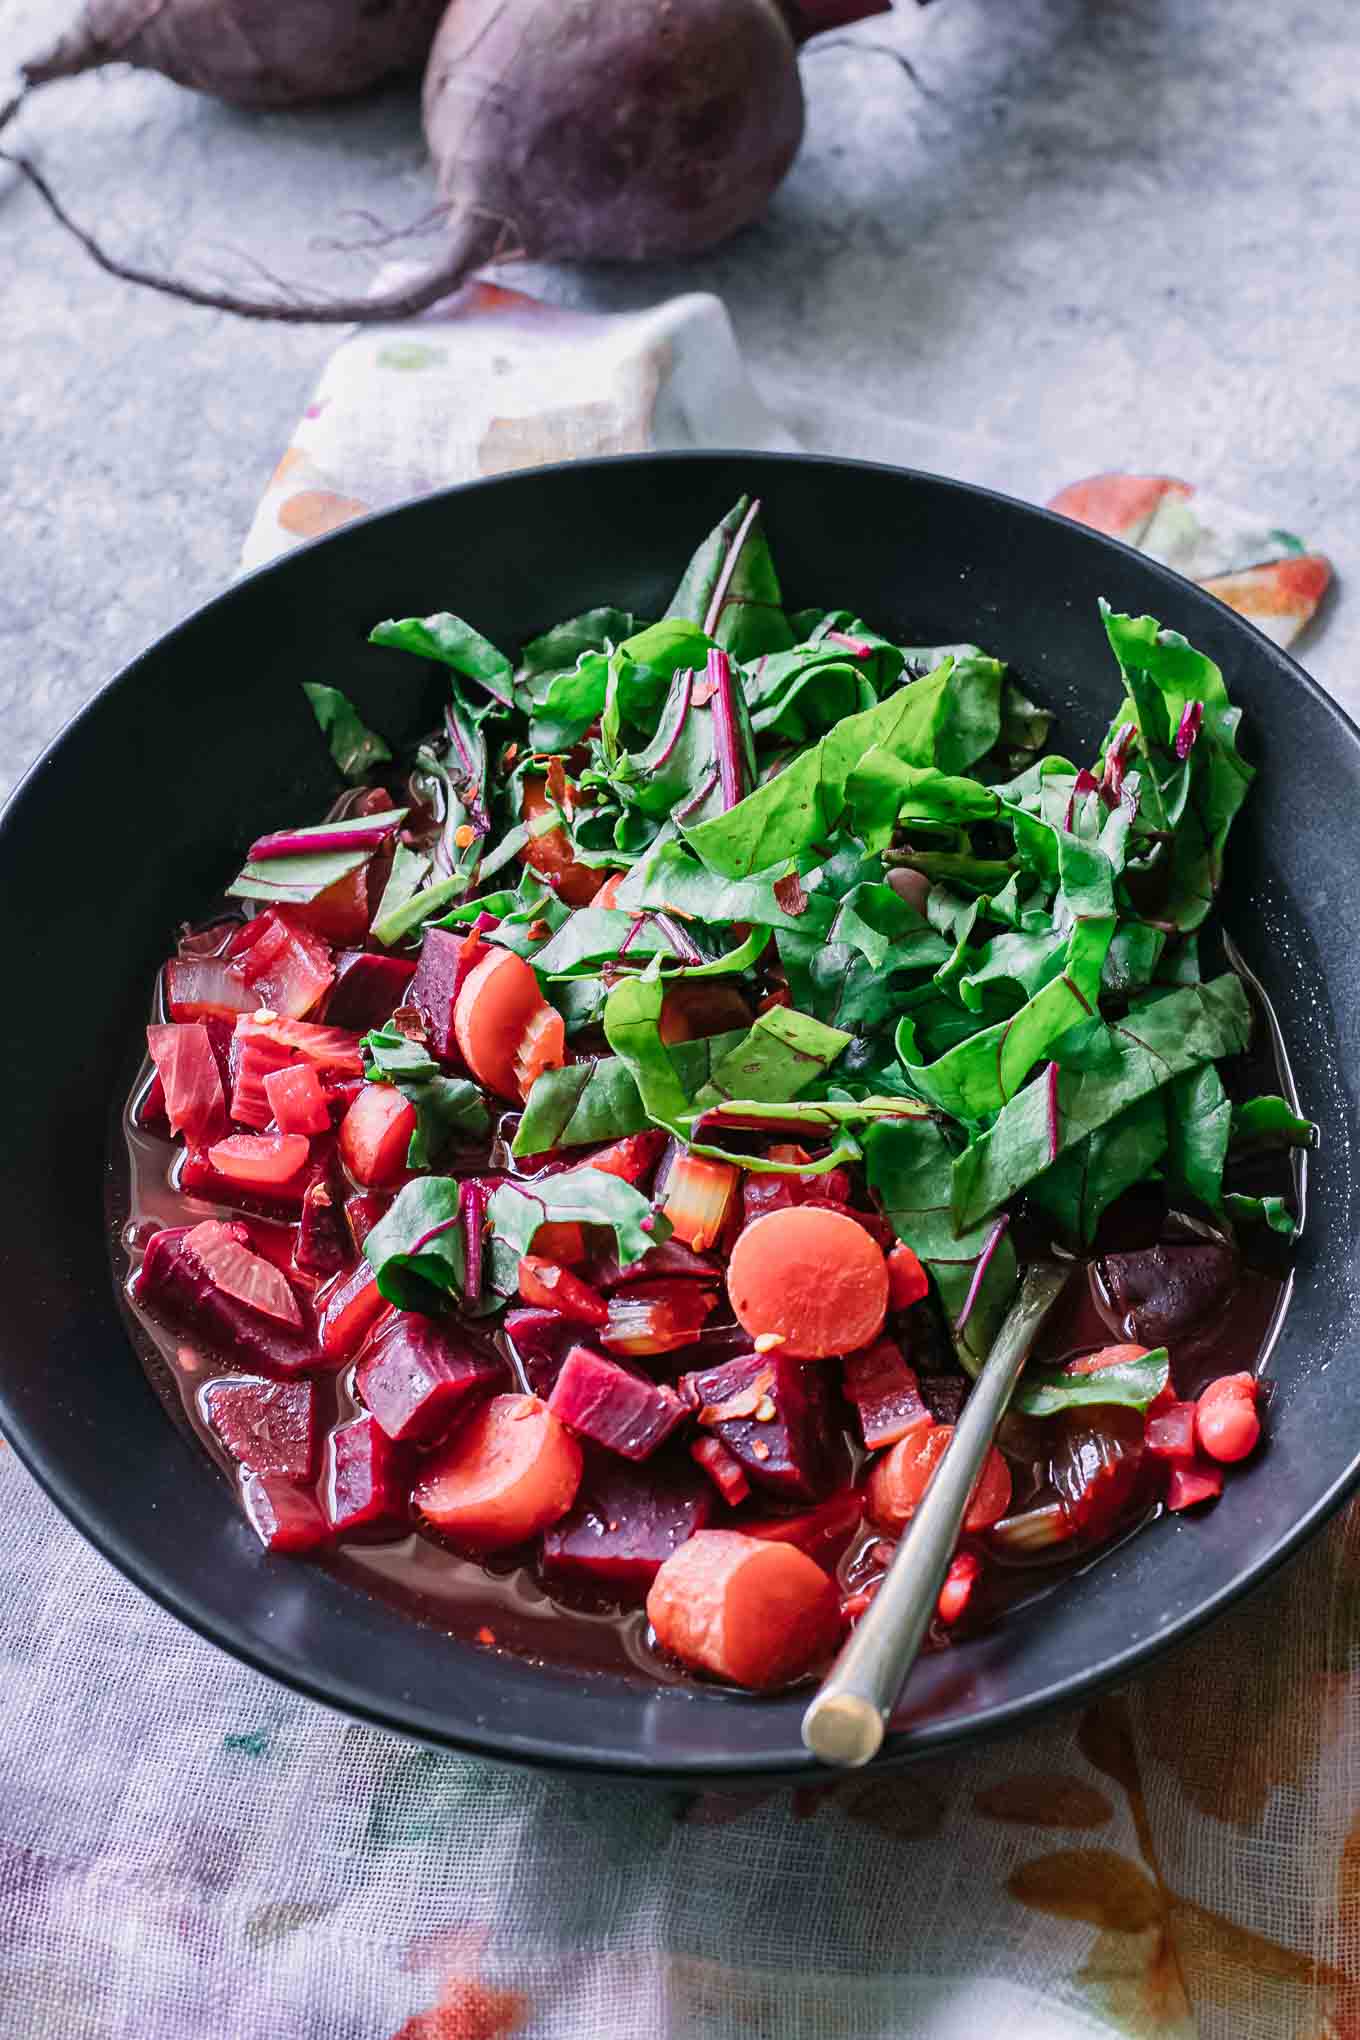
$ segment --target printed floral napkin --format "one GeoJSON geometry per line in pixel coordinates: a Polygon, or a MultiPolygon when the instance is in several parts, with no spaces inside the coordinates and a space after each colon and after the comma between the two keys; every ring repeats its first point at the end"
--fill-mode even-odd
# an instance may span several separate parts
{"type": "MultiPolygon", "coordinates": [[[[0,1451],[0,2032],[14,2040],[722,2040],[1153,2040],[1360,2040],[1360,1514],[1352,1511],[1272,1588],[1131,1689],[1012,1739],[883,1781],[852,1778],[798,1791],[692,1796],[559,1782],[421,1748],[327,1713],[235,1664],[145,1600],[81,1542],[8,1453],[0,1451]]],[[[265,495],[244,552],[251,566],[362,511],[453,480],[590,452],[676,445],[816,446],[949,471],[1038,498],[1054,495],[1053,456],[792,396],[772,410],[754,391],[720,304],[697,295],[613,319],[567,312],[479,283],[417,326],[357,334],[336,351],[265,495]]],[[[1108,474],[1062,487],[1055,506],[1172,562],[1286,642],[1312,617],[1330,578],[1327,561],[1261,515],[1169,478],[1108,474]]]]}

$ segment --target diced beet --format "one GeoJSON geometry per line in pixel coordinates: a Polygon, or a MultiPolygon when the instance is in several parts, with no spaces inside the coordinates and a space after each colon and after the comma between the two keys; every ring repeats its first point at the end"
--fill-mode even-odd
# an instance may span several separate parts
{"type": "Polygon", "coordinates": [[[792,1175],[749,1172],[743,1176],[742,1197],[744,1223],[749,1224],[775,1210],[790,1208],[801,1200],[799,1179],[792,1175]]]}
{"type": "Polygon", "coordinates": [[[298,1186],[298,1203],[310,1179],[311,1149],[306,1136],[287,1134],[237,1134],[230,1135],[207,1148],[207,1162],[219,1175],[239,1185],[244,1191],[272,1199],[286,1196],[294,1185],[298,1186]]]}
{"type": "Polygon", "coordinates": [[[147,1028],[147,1043],[162,1089],[162,1108],[172,1134],[184,1134],[187,1139],[201,1144],[221,1137],[227,1131],[227,1111],[219,1069],[206,1023],[157,1024],[147,1028]]]}
{"type": "Polygon", "coordinates": [[[968,1395],[969,1383],[959,1374],[921,1374],[918,1379],[919,1391],[931,1418],[938,1424],[957,1424],[968,1395]]]}
{"type": "Polygon", "coordinates": [[[267,1073],[263,1080],[264,1089],[277,1131],[308,1136],[326,1131],[331,1123],[326,1095],[315,1069],[308,1064],[297,1063],[267,1073]]]}
{"type": "Polygon", "coordinates": [[[176,1175],[177,1186],[187,1195],[202,1198],[248,1212],[263,1211],[281,1216],[295,1217],[314,1175],[313,1167],[305,1166],[285,1183],[274,1185],[267,1191],[222,1173],[213,1166],[207,1152],[193,1147],[186,1149],[176,1175]]]}
{"type": "Polygon", "coordinates": [[[308,929],[288,919],[286,910],[271,908],[256,919],[262,924],[258,937],[230,969],[249,989],[249,1004],[244,1010],[263,1008],[283,1018],[302,1019],[314,1009],[332,982],[334,969],[328,944],[308,929]]]}
{"type": "Polygon", "coordinates": [[[399,1475],[402,1455],[371,1414],[364,1414],[336,1428],[328,1436],[321,1488],[322,1508],[333,1531],[340,1535],[406,1514],[406,1492],[399,1475]]]}
{"type": "Polygon", "coordinates": [[[908,1367],[894,1341],[884,1338],[868,1348],[848,1356],[843,1363],[843,1377],[846,1396],[858,1409],[863,1442],[872,1451],[893,1444],[915,1426],[930,1420],[932,1414],[923,1400],[915,1371],[908,1367]]]}
{"type": "Polygon", "coordinates": [[[1155,1414],[1149,1408],[1145,1428],[1145,1447],[1151,1457],[1171,1462],[1190,1463],[1198,1456],[1195,1435],[1197,1403],[1173,1401],[1155,1414]]]}
{"type": "Polygon", "coordinates": [[[314,1337],[261,1314],[218,1289],[204,1263],[187,1244],[190,1227],[161,1230],[149,1241],[136,1285],[137,1298],[149,1312],[197,1333],[210,1345],[227,1350],[234,1358],[290,1375],[323,1363],[314,1337]]]}
{"type": "Polygon", "coordinates": [[[328,1542],[331,1532],[312,1491],[281,1475],[247,1472],[242,1479],[241,1491],[245,1514],[265,1548],[286,1555],[314,1550],[328,1542]]]}
{"type": "Polygon", "coordinates": [[[135,1112],[135,1124],[144,1129],[167,1129],[165,1090],[159,1075],[154,1070],[135,1112]]]}
{"type": "Polygon", "coordinates": [[[601,1455],[587,1474],[580,1496],[568,1514],[542,1534],[542,1570],[550,1579],[588,1585],[619,1598],[641,1598],[666,1559],[710,1520],[714,1492],[705,1477],[684,1463],[652,1464],[641,1470],[621,1460],[601,1455]]]}
{"type": "Polygon", "coordinates": [[[230,1112],[233,1121],[258,1131],[266,1130],[273,1118],[273,1110],[264,1087],[265,1078],[287,1068],[292,1059],[290,1049],[266,1037],[253,1038],[243,1033],[233,1036],[230,1055],[231,1085],[230,1112]]]}
{"type": "Polygon", "coordinates": [[[742,1521],[738,1526],[746,1535],[794,1544],[829,1570],[833,1567],[863,1521],[865,1510],[864,1494],[858,1488],[848,1487],[831,1495],[811,1509],[783,1516],[765,1516],[757,1520],[742,1521]]]}
{"type": "Polygon", "coordinates": [[[340,1156],[353,1179],[367,1189],[390,1189],[400,1184],[405,1174],[410,1143],[417,1126],[416,1109],[399,1090],[387,1083],[374,1082],[363,1085],[347,1110],[339,1131],[340,1156]]]}
{"type": "Polygon", "coordinates": [[[361,1034],[383,1026],[405,999],[417,967],[413,961],[357,950],[345,950],[336,959],[336,976],[324,1009],[326,1022],[361,1034]]]}
{"type": "Polygon", "coordinates": [[[833,1484],[837,1472],[830,1393],[822,1366],[796,1361],[776,1351],[769,1354],[743,1353],[719,1366],[685,1375],[680,1384],[681,1393],[697,1411],[700,1425],[715,1432],[758,1485],[788,1495],[817,1500],[833,1484]]]}
{"type": "Polygon", "coordinates": [[[460,963],[465,938],[446,930],[431,928],[426,930],[417,967],[406,996],[406,1001],[418,1011],[425,1026],[431,1050],[440,1060],[450,1061],[459,1059],[454,1029],[454,1006],[462,975],[460,963]]]}
{"type": "Polygon", "coordinates": [[[360,942],[367,936],[369,924],[369,868],[365,863],[327,887],[308,902],[283,909],[288,921],[335,945],[360,942]]]}
{"type": "Polygon", "coordinates": [[[318,1297],[320,1346],[327,1359],[337,1362],[352,1358],[370,1331],[389,1306],[379,1290],[375,1273],[367,1261],[361,1261],[353,1271],[318,1297]]]}
{"type": "Polygon", "coordinates": [[[253,991],[223,958],[174,958],[165,965],[164,984],[166,1009],[171,1021],[193,1022],[215,1017],[230,1020],[237,1014],[253,1011],[259,1002],[253,991]]]}
{"type": "Polygon", "coordinates": [[[1131,1502],[1138,1487],[1144,1457],[1144,1420],[1140,1411],[1113,1405],[1064,1411],[1056,1420],[1050,1475],[1073,1531],[1095,1539],[1109,1534],[1131,1502]]]}
{"type": "Polygon", "coordinates": [[[1118,1315],[1125,1335],[1152,1348],[1173,1342],[1226,1308],[1237,1285],[1237,1259],[1227,1246],[1210,1241],[1191,1245],[1161,1244],[1141,1251],[1105,1254],[1096,1267],[1118,1315]]]}
{"type": "Polygon", "coordinates": [[[621,1287],[609,1294],[607,1318],[599,1340],[611,1353],[633,1356],[659,1355],[687,1347],[695,1342],[716,1304],[716,1291],[691,1280],[662,1280],[621,1287]]]}
{"type": "Polygon", "coordinates": [[[1166,1503],[1168,1510],[1175,1512],[1218,1497],[1223,1492],[1224,1474],[1222,1466],[1210,1461],[1205,1457],[1188,1466],[1175,1465],[1171,1468],[1167,1486],[1166,1503]]]}
{"type": "Polygon", "coordinates": [[[229,1453],[247,1470],[258,1474],[274,1474],[304,1481],[312,1474],[315,1457],[318,1413],[315,1387],[307,1380],[281,1382],[245,1377],[219,1377],[200,1390],[199,1403],[204,1419],[229,1453]]]}
{"type": "Polygon", "coordinates": [[[292,1059],[309,1064],[329,1083],[351,1078],[363,1078],[364,1066],[359,1036],[343,1028],[280,1017],[268,1017],[252,1012],[236,1020],[233,1039],[234,1043],[262,1042],[287,1051],[292,1059]]]}
{"type": "Polygon", "coordinates": [[[606,1292],[631,1283],[665,1278],[704,1279],[715,1285],[722,1279],[722,1264],[715,1256],[697,1253],[678,1239],[672,1237],[649,1251],[638,1260],[621,1267],[614,1255],[597,1256],[590,1261],[587,1272],[594,1286],[606,1292]]]}
{"type": "Polygon", "coordinates": [[[485,1347],[473,1344],[468,1336],[415,1313],[400,1313],[377,1337],[357,1367],[356,1381],[360,1397],[389,1438],[398,1442],[428,1443],[440,1436],[473,1399],[507,1385],[505,1364],[485,1347]]]}
{"type": "Polygon", "coordinates": [[[345,1217],[356,1251],[361,1252],[367,1235],[386,1213],[392,1202],[392,1194],[385,1192],[369,1191],[348,1196],[345,1201],[345,1217]]]}
{"type": "MultiPolygon", "coordinates": [[[[300,1330],[304,1321],[297,1294],[288,1279],[287,1259],[270,1252],[258,1251],[246,1227],[206,1219],[187,1234],[184,1247],[198,1260],[217,1289],[228,1297],[262,1315],[300,1330]]],[[[283,1244],[283,1229],[259,1228],[270,1244],[283,1244]]]]}
{"type": "Polygon", "coordinates": [[[610,1174],[638,1188],[652,1174],[667,1143],[667,1135],[659,1129],[650,1129],[640,1133],[624,1137],[586,1157],[587,1165],[603,1173],[610,1174]]]}
{"type": "Polygon", "coordinates": [[[547,1402],[556,1417],[578,1435],[635,1462],[647,1458],[691,1414],[686,1404],[672,1389],[629,1372],[616,1363],[577,1345],[568,1353],[547,1402]]]}
{"type": "Polygon", "coordinates": [[[351,1258],[349,1234],[344,1222],[343,1207],[333,1186],[323,1180],[313,1182],[304,1195],[293,1253],[294,1262],[299,1271],[315,1275],[327,1275],[338,1271],[351,1258]]]}
{"type": "Polygon", "coordinates": [[[728,1507],[736,1507],[750,1495],[749,1480],[740,1464],[716,1436],[706,1435],[690,1443],[690,1455],[709,1476],[728,1507]]]}
{"type": "Polygon", "coordinates": [[[530,1390],[544,1400],[549,1398],[567,1355],[579,1336],[579,1328],[555,1311],[527,1307],[508,1310],[504,1322],[504,1329],[530,1390]]]}

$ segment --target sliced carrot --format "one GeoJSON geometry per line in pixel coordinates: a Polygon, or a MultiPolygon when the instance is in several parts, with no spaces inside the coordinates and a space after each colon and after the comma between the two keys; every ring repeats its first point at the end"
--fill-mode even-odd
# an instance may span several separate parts
{"type": "Polygon", "coordinates": [[[728,1271],[729,1297],[740,1324],[752,1336],[776,1334],[786,1355],[804,1360],[840,1356],[873,1343],[883,1329],[889,1298],[888,1268],[882,1251],[866,1231],[848,1215],[824,1208],[796,1206],[769,1212],[746,1227],[735,1243],[728,1271]]]}
{"type": "MultiPolygon", "coordinates": [[[[606,881],[607,874],[603,871],[580,863],[574,855],[566,832],[559,826],[533,837],[518,854],[521,862],[540,874],[567,906],[578,907],[591,903],[606,881]]],[[[530,824],[547,813],[554,804],[549,798],[546,781],[526,778],[521,805],[522,820],[530,824]]]]}
{"type": "Polygon", "coordinates": [[[562,1017],[545,1001],[533,1014],[526,1025],[515,1056],[514,1073],[520,1096],[526,1101],[537,1078],[546,1070],[561,1067],[565,1056],[565,1026],[562,1017]]]}
{"type": "Polygon", "coordinates": [[[502,1394],[485,1404],[430,1461],[412,1496],[418,1512],[438,1530],[469,1550],[490,1551],[521,1544],[567,1513],[576,1495],[584,1469],[580,1446],[540,1398],[530,1395],[502,1394]]]}
{"type": "MultiPolygon", "coordinates": [[[[868,1516],[881,1528],[899,1533],[914,1514],[955,1434],[952,1424],[914,1428],[875,1464],[867,1481],[868,1516]]],[[[996,1447],[991,1447],[974,1487],[962,1527],[975,1534],[1002,1520],[1011,1502],[1012,1480],[1008,1464],[996,1447]]]]}
{"type": "Polygon", "coordinates": [[[1199,1446],[1211,1459],[1223,1463],[1233,1463],[1247,1457],[1255,1448],[1261,1436],[1261,1425],[1253,1400],[1247,1395],[1221,1395],[1209,1402],[1201,1401],[1196,1409],[1195,1434],[1199,1446]]]}
{"type": "Polygon", "coordinates": [[[533,1075],[549,1065],[554,1051],[552,1020],[556,1020],[556,1062],[562,1061],[565,1037],[561,1020],[545,1003],[532,967],[514,952],[493,946],[472,969],[459,990],[454,1013],[454,1031],[458,1048],[474,1077],[485,1087],[510,1100],[519,1101],[522,1095],[517,1062],[531,1024],[536,1024],[532,1047],[533,1075]],[[542,1016],[551,1016],[545,1029],[542,1016]]]}
{"type": "Polygon", "coordinates": [[[1214,1379],[1203,1388],[1198,1398],[1199,1406],[1204,1407],[1225,1399],[1243,1399],[1254,1404],[1258,1396],[1260,1385],[1258,1378],[1246,1370],[1214,1379]]]}
{"type": "Polygon", "coordinates": [[[664,995],[658,1026],[661,1040],[667,1045],[750,1027],[752,1020],[751,1008],[738,990],[719,981],[682,981],[668,987],[664,995]]]}
{"type": "Polygon", "coordinates": [[[1140,1359],[1146,1356],[1150,1349],[1138,1344],[1127,1343],[1107,1346],[1089,1354],[1083,1355],[1067,1363],[1063,1371],[1071,1376],[1085,1376],[1109,1367],[1140,1359]]]}
{"type": "Polygon", "coordinates": [[[417,1120],[415,1108],[391,1084],[365,1083],[346,1112],[339,1131],[339,1147],[342,1160],[357,1183],[366,1188],[390,1188],[400,1182],[406,1170],[409,1145],[417,1120]]]}
{"type": "Polygon", "coordinates": [[[838,1596],[831,1580],[811,1558],[790,1544],[748,1537],[736,1531],[700,1530],[663,1563],[647,1597],[647,1614],[660,1643],[684,1663],[754,1690],[780,1686],[805,1675],[835,1649],[840,1628],[838,1596]]]}

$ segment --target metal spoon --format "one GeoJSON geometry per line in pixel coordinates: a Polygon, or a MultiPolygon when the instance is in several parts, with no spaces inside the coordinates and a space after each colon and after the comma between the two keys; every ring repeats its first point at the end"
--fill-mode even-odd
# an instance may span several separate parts
{"type": "Polygon", "coordinates": [[[1031,1266],[962,1411],[953,1439],[907,1529],[872,1602],[804,1713],[801,1736],[808,1751],[829,1763],[855,1767],[867,1763],[882,1745],[888,1718],[918,1652],[939,1596],[973,1487],[1041,1323],[1073,1272],[1071,1267],[1043,1261],[1031,1266]]]}

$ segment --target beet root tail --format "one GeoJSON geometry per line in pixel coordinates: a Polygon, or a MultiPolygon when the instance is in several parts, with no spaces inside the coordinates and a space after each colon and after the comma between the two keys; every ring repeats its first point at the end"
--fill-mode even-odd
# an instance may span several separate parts
{"type": "MultiPolygon", "coordinates": [[[[483,215],[464,215],[453,223],[450,243],[439,261],[414,278],[380,294],[307,300],[300,295],[258,299],[170,276],[115,256],[69,213],[45,175],[29,158],[0,148],[0,162],[7,162],[25,178],[63,229],[71,235],[100,269],[118,279],[191,304],[256,321],[298,324],[376,324],[414,317],[454,292],[477,267],[494,259],[507,259],[517,251],[508,245],[504,223],[483,215]]],[[[0,112],[0,125],[17,104],[0,112]]]]}

